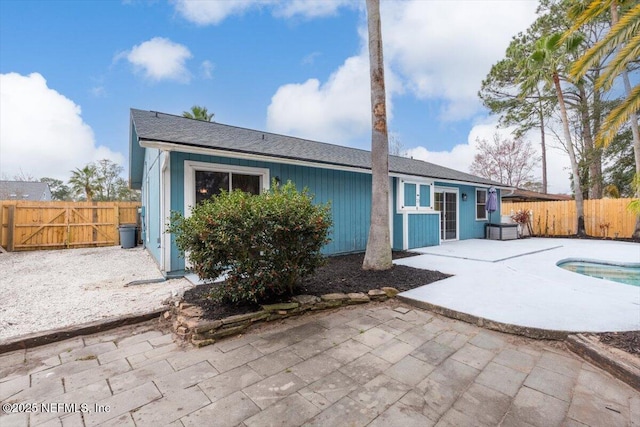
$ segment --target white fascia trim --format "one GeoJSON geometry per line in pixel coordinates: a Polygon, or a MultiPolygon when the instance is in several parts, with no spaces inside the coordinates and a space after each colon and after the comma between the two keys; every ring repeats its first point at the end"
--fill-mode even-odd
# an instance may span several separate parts
{"type": "MultiPolygon", "coordinates": [[[[234,158],[259,161],[265,161],[277,163],[304,166],[332,170],[346,171],[371,174],[371,169],[358,167],[323,163],[310,161],[284,158],[266,155],[236,152],[211,148],[189,146],[180,144],[158,141],[140,140],[140,146],[147,148],[155,148],[170,151],[209,155],[230,158],[234,158]]],[[[451,180],[392,172],[388,172],[390,177],[396,177],[416,181],[439,181],[453,184],[483,187],[489,188],[492,185],[469,182],[451,180]]],[[[498,189],[514,190],[514,187],[509,187],[493,186],[498,189]]]]}
{"type": "Polygon", "coordinates": [[[437,181],[443,185],[450,184],[459,185],[463,185],[473,187],[483,188],[487,188],[493,187],[497,189],[515,191],[514,187],[503,186],[499,186],[486,184],[469,182],[460,181],[444,179],[432,178],[437,181]]]}
{"type": "MultiPolygon", "coordinates": [[[[166,151],[162,151],[163,156],[161,166],[162,187],[163,191],[161,198],[162,216],[164,219],[162,226],[169,223],[171,212],[171,181],[170,158],[170,152],[166,151]]],[[[171,234],[167,232],[163,229],[161,235],[161,270],[166,272],[171,271],[171,234]]]]}
{"type": "Polygon", "coordinates": [[[371,170],[369,169],[308,161],[284,158],[272,156],[256,154],[236,152],[211,148],[195,147],[178,144],[145,140],[140,142],[143,147],[154,148],[160,148],[165,150],[222,157],[229,158],[262,161],[277,163],[311,167],[332,170],[346,171],[371,174],[371,170]]]}

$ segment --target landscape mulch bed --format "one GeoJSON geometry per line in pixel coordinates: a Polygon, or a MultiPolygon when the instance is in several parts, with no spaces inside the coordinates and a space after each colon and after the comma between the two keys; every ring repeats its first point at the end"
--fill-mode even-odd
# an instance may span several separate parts
{"type": "MultiPolygon", "coordinates": [[[[385,286],[391,286],[396,288],[400,291],[405,291],[449,277],[449,275],[437,271],[425,270],[395,264],[392,269],[384,271],[369,271],[361,270],[364,254],[351,254],[347,255],[329,257],[326,265],[318,269],[314,275],[303,280],[296,293],[319,296],[324,294],[335,293],[367,292],[372,289],[378,289],[385,286]]],[[[198,306],[203,310],[203,319],[219,319],[238,314],[243,314],[259,310],[260,306],[252,304],[239,305],[215,303],[208,298],[211,289],[216,284],[197,286],[185,292],[184,297],[185,302],[198,306]]],[[[640,330],[629,332],[614,332],[595,334],[603,344],[618,348],[628,353],[640,356],[640,330]]],[[[418,255],[413,252],[393,252],[394,259],[418,255]]],[[[282,301],[267,301],[271,303],[288,301],[287,297],[283,297],[282,301]]]]}
{"type": "MultiPolygon", "coordinates": [[[[297,295],[314,295],[318,296],[331,293],[344,293],[361,292],[366,293],[370,290],[388,286],[394,287],[402,292],[449,277],[449,275],[437,271],[425,270],[395,264],[390,270],[380,271],[362,270],[364,254],[350,254],[339,256],[332,256],[327,259],[327,264],[319,268],[314,275],[304,279],[296,291],[297,295]]],[[[185,302],[198,306],[203,310],[203,318],[210,319],[217,319],[258,310],[260,306],[251,304],[239,305],[215,303],[208,298],[211,290],[216,284],[198,285],[184,293],[185,302]]],[[[396,259],[418,255],[410,252],[394,251],[392,258],[396,259]]],[[[278,301],[266,301],[270,303],[288,301],[287,296],[278,301]]]]}
{"type": "Polygon", "coordinates": [[[595,334],[599,339],[601,343],[620,349],[628,353],[640,356],[640,331],[630,331],[628,332],[612,332],[595,334]]]}

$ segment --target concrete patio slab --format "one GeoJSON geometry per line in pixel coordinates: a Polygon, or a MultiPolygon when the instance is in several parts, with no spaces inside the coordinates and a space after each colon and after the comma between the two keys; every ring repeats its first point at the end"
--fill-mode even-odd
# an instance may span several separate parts
{"type": "Polygon", "coordinates": [[[412,249],[411,252],[453,258],[490,262],[496,262],[529,254],[551,250],[563,246],[557,239],[524,239],[505,241],[471,239],[453,242],[447,242],[438,246],[434,246],[412,249]]]}
{"type": "Polygon", "coordinates": [[[472,240],[445,243],[439,247],[419,249],[424,255],[396,260],[396,264],[435,270],[455,275],[447,279],[401,293],[400,297],[409,303],[422,304],[426,308],[442,308],[481,319],[522,328],[537,328],[541,330],[569,332],[595,332],[640,330],[640,287],[582,275],[565,270],[557,266],[558,261],[569,259],[586,259],[622,263],[640,263],[640,245],[634,243],[590,240],[529,238],[514,241],[472,240]]]}

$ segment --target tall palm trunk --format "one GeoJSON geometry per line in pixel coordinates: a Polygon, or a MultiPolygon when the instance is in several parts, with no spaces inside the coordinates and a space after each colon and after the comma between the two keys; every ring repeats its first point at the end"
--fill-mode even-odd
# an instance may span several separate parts
{"type": "Polygon", "coordinates": [[[544,114],[542,106],[542,99],[539,93],[539,111],[538,109],[541,132],[541,145],[542,167],[542,193],[547,194],[548,190],[547,173],[547,163],[546,146],[545,127],[545,123],[544,114]]]}
{"type": "Polygon", "coordinates": [[[554,72],[552,77],[557,96],[563,125],[563,129],[566,143],[571,165],[573,177],[573,187],[576,205],[577,219],[577,236],[586,236],[584,217],[584,201],[580,181],[580,176],[578,164],[576,157],[570,132],[567,113],[563,94],[558,73],[554,72]]]}
{"type": "MultiPolygon", "coordinates": [[[[635,162],[635,167],[636,175],[640,176],[640,134],[638,116],[636,112],[632,112],[630,115],[630,123],[633,139],[633,147],[635,162]]],[[[628,96],[631,92],[631,85],[626,67],[621,73],[626,95],[628,96]]],[[[619,19],[617,7],[617,2],[613,1],[610,8],[612,20],[612,27],[617,23],[619,19]]],[[[632,235],[633,238],[640,238],[640,215],[637,215],[633,234],[632,235]]],[[[635,198],[640,198],[640,187],[636,187],[635,198]]]]}
{"type": "Polygon", "coordinates": [[[371,219],[369,234],[363,266],[364,270],[383,270],[390,269],[392,265],[389,225],[389,206],[388,139],[386,116],[386,105],[383,56],[379,0],[366,0],[368,19],[368,31],[371,85],[372,129],[372,147],[371,151],[372,165],[372,186],[371,219]]]}

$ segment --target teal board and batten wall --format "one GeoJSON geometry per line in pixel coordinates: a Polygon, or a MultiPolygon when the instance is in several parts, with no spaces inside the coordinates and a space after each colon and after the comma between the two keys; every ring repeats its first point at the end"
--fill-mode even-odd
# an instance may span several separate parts
{"type": "Polygon", "coordinates": [[[438,245],[440,243],[439,234],[439,214],[433,212],[415,211],[403,211],[399,208],[406,206],[415,206],[421,208],[428,208],[431,204],[431,186],[423,183],[404,182],[401,178],[393,178],[392,183],[393,207],[393,235],[392,244],[394,250],[412,249],[422,247],[438,245]],[[403,201],[398,199],[399,185],[404,185],[403,201]],[[407,236],[404,236],[404,230],[407,226],[407,236]],[[419,188],[420,197],[416,197],[419,188]],[[409,240],[406,243],[405,238],[409,240]]]}
{"type": "MultiPolygon", "coordinates": [[[[185,161],[192,161],[215,164],[262,168],[268,168],[271,179],[278,177],[283,183],[290,179],[300,189],[307,187],[317,203],[330,202],[333,225],[331,232],[331,242],[322,250],[326,254],[334,254],[365,251],[369,231],[371,198],[371,174],[260,161],[188,153],[172,152],[170,161],[171,211],[184,211],[184,175],[185,161]]],[[[397,250],[436,245],[440,243],[439,214],[422,212],[398,213],[398,178],[393,178],[391,183],[392,199],[392,247],[397,250]],[[405,246],[404,226],[405,220],[408,228],[408,241],[405,246]]],[[[165,225],[160,210],[161,157],[158,150],[146,148],[145,153],[145,176],[143,184],[143,203],[145,207],[146,222],[145,232],[148,238],[145,243],[158,264],[161,258],[160,239],[165,225]]],[[[475,219],[475,186],[435,182],[436,187],[458,188],[459,194],[466,193],[468,197],[466,202],[459,199],[459,239],[484,238],[484,226],[488,221],[475,219]]],[[[171,272],[184,270],[185,263],[171,237],[171,272]]],[[[431,200],[423,196],[420,205],[430,204],[431,200]]],[[[428,194],[425,188],[421,188],[421,194],[428,194]]],[[[499,222],[497,215],[494,222],[499,222]]]]}
{"type": "Polygon", "coordinates": [[[161,212],[160,194],[161,154],[159,149],[146,148],[145,152],[144,163],[144,170],[141,195],[144,207],[143,230],[144,239],[143,243],[159,265],[161,254],[160,240],[164,230],[162,228],[165,221],[162,217],[161,212]]]}
{"type": "MultiPolygon", "coordinates": [[[[201,162],[269,169],[271,179],[278,177],[283,183],[291,179],[299,190],[307,187],[317,203],[330,202],[333,225],[331,232],[331,242],[322,249],[324,254],[334,254],[365,251],[369,231],[371,198],[371,174],[326,169],[295,165],[186,153],[172,152],[170,161],[171,175],[171,210],[183,212],[184,206],[184,162],[188,160],[201,162]]],[[[184,260],[180,255],[172,237],[171,262],[171,271],[184,270],[184,260]]]]}
{"type": "Polygon", "coordinates": [[[439,223],[440,215],[432,213],[423,214],[413,213],[411,214],[407,214],[408,226],[408,249],[430,246],[435,246],[440,243],[439,234],[439,223]]]}
{"type": "MultiPolygon", "coordinates": [[[[445,182],[435,182],[435,186],[441,188],[453,188],[458,189],[458,199],[459,219],[458,226],[459,228],[458,239],[462,240],[485,237],[485,225],[489,220],[476,220],[476,189],[486,190],[486,187],[478,187],[471,185],[467,185],[453,184],[445,182]],[[467,194],[467,201],[462,200],[462,194],[467,194]]],[[[491,218],[493,223],[500,223],[500,190],[498,190],[498,207],[497,211],[493,213],[491,218]]]]}

